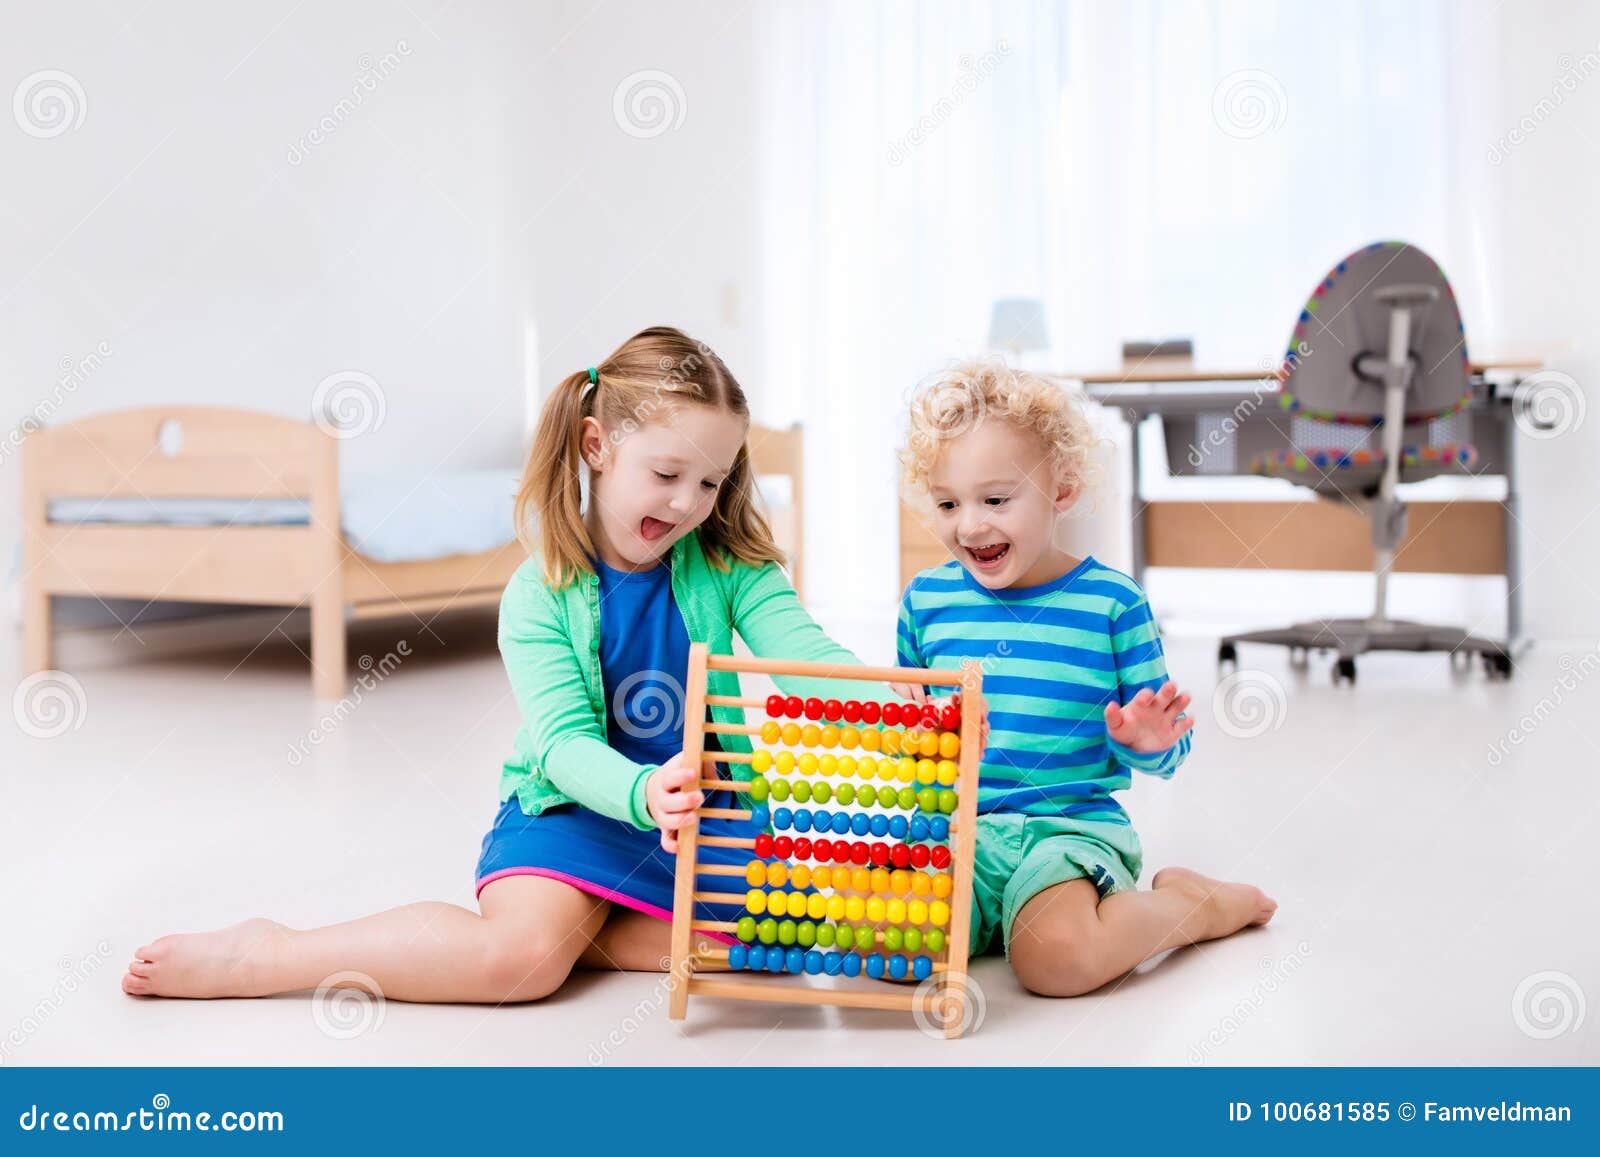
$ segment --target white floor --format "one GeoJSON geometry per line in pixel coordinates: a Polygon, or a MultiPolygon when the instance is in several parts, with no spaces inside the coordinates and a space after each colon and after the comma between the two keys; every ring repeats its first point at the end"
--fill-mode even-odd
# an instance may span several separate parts
{"type": "MultiPolygon", "coordinates": [[[[1356,689],[1330,687],[1325,661],[1296,674],[1278,651],[1245,652],[1249,673],[1228,702],[1263,704],[1266,716],[1217,716],[1212,642],[1171,642],[1171,667],[1196,695],[1196,752],[1172,783],[1140,781],[1126,801],[1145,842],[1148,872],[1170,863],[1262,884],[1282,902],[1272,926],[1168,957],[1096,995],[1058,1002],[1024,995],[999,958],[977,964],[985,1018],[970,1038],[946,1044],[898,1015],[696,1000],[685,1025],[668,1021],[659,977],[585,974],[552,1000],[523,1007],[317,1007],[308,993],[266,1000],[195,1003],[128,999],[117,985],[130,949],[162,931],[205,928],[260,912],[303,927],[422,897],[469,903],[477,845],[495,807],[495,780],[518,719],[490,639],[472,623],[455,625],[446,646],[427,638],[297,763],[289,754],[331,709],[313,702],[297,653],[286,643],[264,648],[235,670],[244,652],[79,670],[73,729],[49,739],[0,722],[0,1063],[534,1064],[639,1063],[1382,1064],[1445,1063],[1563,1064],[1600,1061],[1599,926],[1600,656],[1548,647],[1531,653],[1511,684],[1453,675],[1442,659],[1394,656],[1363,659],[1356,689]],[[1514,727],[1528,736],[1502,758],[1489,753],[1514,727]]],[[[359,639],[377,658],[400,636],[359,639]]]]}

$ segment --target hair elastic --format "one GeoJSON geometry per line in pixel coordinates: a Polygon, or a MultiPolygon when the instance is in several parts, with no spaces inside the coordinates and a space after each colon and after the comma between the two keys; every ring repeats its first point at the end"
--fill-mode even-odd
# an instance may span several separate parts
{"type": "Polygon", "coordinates": [[[587,371],[589,381],[591,385],[598,385],[598,375],[597,368],[593,366],[590,366],[587,371]]]}

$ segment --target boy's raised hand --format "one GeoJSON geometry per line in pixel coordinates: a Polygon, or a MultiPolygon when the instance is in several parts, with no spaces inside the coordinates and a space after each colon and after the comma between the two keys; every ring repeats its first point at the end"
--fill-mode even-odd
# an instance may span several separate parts
{"type": "Polygon", "coordinates": [[[663,849],[676,855],[678,849],[678,833],[681,828],[694,821],[694,810],[704,803],[704,793],[698,786],[701,771],[680,752],[656,769],[646,780],[647,806],[659,829],[663,849]]]}
{"type": "Polygon", "coordinates": [[[1108,702],[1104,712],[1108,736],[1129,749],[1143,753],[1161,752],[1170,748],[1193,727],[1193,718],[1180,717],[1191,701],[1190,696],[1179,692],[1174,683],[1168,680],[1157,692],[1142,688],[1126,706],[1108,702]]]}

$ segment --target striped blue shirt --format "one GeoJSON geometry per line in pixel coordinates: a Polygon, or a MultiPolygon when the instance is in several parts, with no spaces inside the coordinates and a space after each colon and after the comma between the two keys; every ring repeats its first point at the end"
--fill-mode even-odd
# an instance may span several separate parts
{"type": "Polygon", "coordinates": [[[898,662],[910,667],[957,668],[969,658],[981,662],[991,731],[981,768],[978,812],[1012,812],[1044,816],[1086,816],[1127,822],[1126,814],[1111,794],[1131,785],[1131,769],[1169,778],[1191,749],[1188,733],[1164,753],[1137,753],[1108,738],[1103,712],[1107,702],[1128,703],[1142,688],[1159,689],[1168,679],[1161,639],[1142,588],[1130,577],[1089,557],[1061,578],[1035,587],[991,591],[979,584],[956,560],[921,572],[908,584],[899,610],[898,662]]]}

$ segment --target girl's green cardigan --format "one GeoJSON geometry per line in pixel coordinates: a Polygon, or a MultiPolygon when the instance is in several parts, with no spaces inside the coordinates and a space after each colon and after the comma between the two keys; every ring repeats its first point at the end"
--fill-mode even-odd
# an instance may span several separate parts
{"type": "MultiPolygon", "coordinates": [[[[516,570],[501,600],[498,643],[523,720],[500,780],[500,800],[516,795],[526,815],[571,801],[644,830],[656,827],[646,805],[645,782],[657,765],[638,765],[608,746],[607,708],[600,664],[598,577],[591,573],[557,591],[544,582],[540,561],[533,557],[516,570]]],[[[831,640],[807,613],[780,568],[771,562],[757,567],[731,559],[726,570],[712,566],[695,531],[675,543],[670,556],[672,592],[691,641],[707,643],[712,653],[731,654],[735,630],[754,655],[856,666],[860,660],[831,640]]],[[[888,695],[887,688],[859,682],[780,677],[777,684],[790,694],[845,699],[888,695]]],[[[740,695],[737,673],[713,671],[707,676],[710,694],[740,695]]],[[[752,747],[744,735],[718,736],[725,750],[748,752],[752,747]]],[[[711,715],[720,722],[743,722],[742,709],[715,707],[711,715]]],[[[736,778],[749,779],[748,764],[728,765],[736,778]]]]}

